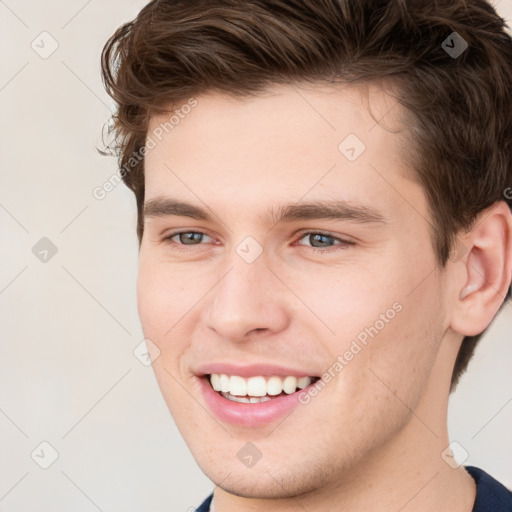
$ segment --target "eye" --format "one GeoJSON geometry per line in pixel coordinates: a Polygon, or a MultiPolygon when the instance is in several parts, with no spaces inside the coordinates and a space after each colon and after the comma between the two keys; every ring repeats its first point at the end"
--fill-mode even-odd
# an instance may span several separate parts
{"type": "MultiPolygon", "coordinates": [[[[356,243],[336,237],[328,233],[320,232],[308,232],[302,234],[298,241],[307,240],[310,244],[303,244],[299,243],[297,244],[312,248],[313,252],[324,253],[331,252],[327,249],[337,246],[340,250],[356,243]]],[[[173,245],[178,249],[187,249],[183,246],[200,245],[202,241],[205,241],[205,237],[211,241],[214,239],[202,232],[190,231],[182,231],[169,234],[162,240],[173,245]]]]}
{"type": "Polygon", "coordinates": [[[311,247],[314,252],[326,253],[330,251],[324,250],[336,246],[340,249],[348,247],[346,246],[354,245],[354,242],[335,237],[327,233],[319,232],[308,232],[302,234],[298,241],[305,239],[309,241],[309,244],[298,244],[301,245],[306,245],[307,247],[311,247]]]}
{"type": "Polygon", "coordinates": [[[202,232],[188,231],[181,231],[183,232],[172,233],[164,238],[164,241],[167,241],[173,244],[182,245],[199,245],[205,236],[206,237],[211,239],[212,238],[202,232]]]}

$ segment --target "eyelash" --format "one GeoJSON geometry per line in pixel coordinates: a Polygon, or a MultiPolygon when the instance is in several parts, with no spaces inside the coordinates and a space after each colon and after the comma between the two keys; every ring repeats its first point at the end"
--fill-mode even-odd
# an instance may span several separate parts
{"type": "MultiPolygon", "coordinates": [[[[304,247],[308,247],[315,253],[319,253],[323,254],[331,252],[330,248],[336,250],[335,247],[338,247],[339,250],[346,248],[346,247],[355,245],[355,242],[341,239],[328,233],[317,231],[309,231],[301,234],[299,238],[295,241],[299,241],[308,236],[317,235],[323,236],[339,242],[330,247],[323,248],[318,248],[311,246],[300,244],[304,247]]],[[[197,231],[177,231],[179,232],[174,232],[163,238],[163,241],[174,245],[179,250],[188,251],[187,245],[188,246],[202,245],[200,243],[196,244],[182,244],[171,239],[181,234],[196,234],[210,236],[205,233],[197,231]]]]}

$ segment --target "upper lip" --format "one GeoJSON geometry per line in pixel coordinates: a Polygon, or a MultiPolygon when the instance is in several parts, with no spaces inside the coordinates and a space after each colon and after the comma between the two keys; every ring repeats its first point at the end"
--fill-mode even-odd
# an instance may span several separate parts
{"type": "Polygon", "coordinates": [[[277,376],[284,377],[288,376],[305,377],[313,377],[318,375],[314,372],[301,370],[284,366],[276,365],[272,363],[259,363],[243,365],[226,362],[213,362],[203,364],[197,367],[194,372],[198,376],[205,376],[213,373],[220,374],[234,375],[246,378],[257,376],[277,376]]]}

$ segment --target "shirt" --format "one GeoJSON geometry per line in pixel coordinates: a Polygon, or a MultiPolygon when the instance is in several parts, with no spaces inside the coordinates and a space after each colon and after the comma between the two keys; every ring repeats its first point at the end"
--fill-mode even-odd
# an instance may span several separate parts
{"type": "MultiPolygon", "coordinates": [[[[484,471],[478,468],[471,466],[464,467],[475,481],[477,487],[475,501],[472,512],[512,512],[512,492],[484,471]]],[[[214,511],[210,507],[213,497],[212,493],[201,505],[195,512],[210,512],[214,511]]]]}

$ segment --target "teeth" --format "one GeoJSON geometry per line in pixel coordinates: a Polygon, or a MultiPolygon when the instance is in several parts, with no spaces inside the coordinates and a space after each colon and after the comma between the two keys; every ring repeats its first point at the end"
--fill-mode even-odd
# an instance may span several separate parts
{"type": "Polygon", "coordinates": [[[267,394],[272,396],[279,395],[282,391],[282,382],[281,378],[276,376],[272,376],[267,382],[267,394]]]}
{"type": "Polygon", "coordinates": [[[288,376],[284,379],[283,384],[283,390],[285,393],[290,394],[295,392],[297,387],[297,378],[292,376],[288,376]]]}
{"type": "Polygon", "coordinates": [[[250,403],[250,399],[245,397],[241,397],[233,395],[226,393],[221,393],[224,398],[227,398],[232,401],[243,403],[250,403]]]}
{"type": "Polygon", "coordinates": [[[266,396],[262,396],[264,397],[249,397],[250,403],[258,403],[263,402],[270,401],[270,398],[266,396]]]}
{"type": "Polygon", "coordinates": [[[217,391],[221,391],[220,376],[217,374],[211,374],[210,379],[211,384],[214,390],[217,391]]]}
{"type": "Polygon", "coordinates": [[[220,392],[223,397],[228,399],[232,401],[243,403],[258,403],[267,401],[271,400],[270,398],[266,396],[260,397],[245,397],[235,396],[229,393],[220,392]]]}
{"type": "Polygon", "coordinates": [[[230,382],[229,376],[228,376],[225,374],[221,374],[220,377],[220,383],[221,391],[224,392],[229,392],[230,386],[229,382],[230,382]]]}
{"type": "Polygon", "coordinates": [[[225,398],[229,398],[237,402],[252,403],[257,403],[269,400],[269,396],[275,396],[279,395],[283,392],[289,394],[296,392],[297,389],[303,389],[312,383],[314,377],[302,377],[288,376],[284,378],[277,376],[271,376],[268,379],[262,376],[256,376],[246,379],[239,376],[231,376],[224,374],[218,374],[212,373],[210,376],[210,382],[214,390],[220,392],[225,398]]]}
{"type": "Polygon", "coordinates": [[[264,397],[267,393],[265,377],[253,377],[248,379],[247,384],[247,394],[253,397],[264,397]]]}
{"type": "Polygon", "coordinates": [[[231,376],[229,383],[229,391],[232,395],[239,396],[247,396],[247,380],[241,377],[237,376],[231,376]]]}
{"type": "Polygon", "coordinates": [[[303,389],[309,385],[311,384],[311,378],[309,377],[302,377],[297,380],[297,386],[299,389],[303,389]]]}

